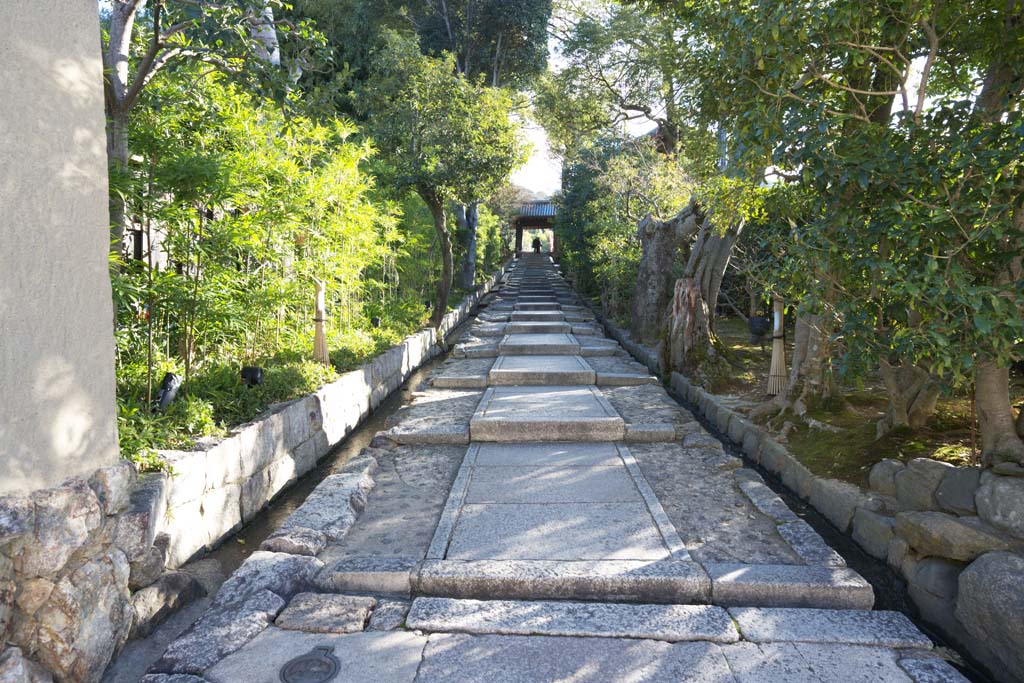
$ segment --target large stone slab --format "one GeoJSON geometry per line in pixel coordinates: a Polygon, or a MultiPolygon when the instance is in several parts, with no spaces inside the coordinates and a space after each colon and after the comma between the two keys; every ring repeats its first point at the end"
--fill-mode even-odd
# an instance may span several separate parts
{"type": "Polygon", "coordinates": [[[703,565],[711,578],[713,589],[713,603],[725,606],[802,607],[814,607],[840,609],[871,609],[875,601],[872,586],[858,574],[847,568],[813,567],[794,565],[758,565],[707,563],[703,565]]]}
{"type": "Polygon", "coordinates": [[[446,363],[432,374],[431,383],[435,388],[487,388],[488,374],[494,362],[494,359],[459,359],[446,363]]]}
{"type": "Polygon", "coordinates": [[[371,612],[377,604],[375,598],[329,594],[303,593],[295,596],[286,608],[277,616],[275,624],[278,628],[315,633],[347,633],[363,631],[371,612]]]}
{"type": "Polygon", "coordinates": [[[826,645],[795,643],[741,643],[721,647],[737,683],[834,683],[838,681],[845,683],[912,683],[910,678],[897,662],[899,651],[884,648],[842,645],[826,645]]]}
{"type": "Polygon", "coordinates": [[[933,643],[902,613],[889,611],[819,609],[748,608],[732,608],[728,611],[736,621],[744,639],[753,642],[786,642],[835,643],[884,647],[930,649],[933,643]]]}
{"type": "Polygon", "coordinates": [[[614,443],[587,443],[555,442],[553,443],[482,443],[477,445],[478,453],[475,462],[476,468],[493,467],[540,467],[544,466],[573,467],[606,467],[623,465],[618,450],[614,443]]]}
{"type": "Polygon", "coordinates": [[[718,646],[711,643],[683,643],[673,644],[644,640],[587,638],[504,636],[432,635],[427,645],[417,683],[616,683],[735,683],[718,646]]]}
{"type": "Polygon", "coordinates": [[[560,311],[516,311],[511,314],[510,318],[511,322],[564,322],[564,314],[560,311]]]}
{"type": "Polygon", "coordinates": [[[543,322],[536,321],[532,322],[511,322],[506,325],[505,330],[505,334],[567,334],[573,332],[573,327],[570,323],[562,321],[548,322],[543,322]]]}
{"type": "Polygon", "coordinates": [[[658,560],[667,558],[669,553],[644,503],[586,503],[537,505],[515,504],[493,504],[465,505],[456,524],[446,558],[470,560],[497,559],[551,560],[658,560]]]}
{"type": "Polygon", "coordinates": [[[710,602],[711,582],[700,565],[689,561],[585,561],[577,562],[510,560],[459,561],[439,560],[424,562],[418,574],[416,587],[420,594],[462,598],[599,600],[686,604],[710,602]]]}
{"type": "Polygon", "coordinates": [[[494,363],[488,374],[489,385],[542,385],[551,386],[580,385],[594,385],[596,377],[594,370],[579,356],[557,355],[553,356],[501,356],[494,363]]]}
{"type": "Polygon", "coordinates": [[[499,355],[578,355],[580,350],[580,343],[570,334],[508,334],[498,344],[499,355]]]}
{"type": "Polygon", "coordinates": [[[700,605],[643,605],[610,603],[489,601],[463,600],[444,598],[419,598],[414,601],[407,620],[408,628],[432,632],[485,634],[639,638],[672,642],[696,640],[727,643],[738,641],[739,635],[730,617],[723,608],[700,605]]]}
{"type": "Polygon", "coordinates": [[[333,634],[313,634],[269,628],[246,647],[224,660],[203,675],[211,683],[279,683],[279,670],[291,659],[308,653],[317,647],[333,647],[332,654],[340,660],[339,672],[331,683],[413,683],[427,638],[410,633],[397,631],[364,633],[343,635],[333,634]]]}
{"type": "Polygon", "coordinates": [[[595,387],[563,387],[492,387],[487,390],[470,422],[470,433],[474,441],[620,441],[625,433],[625,422],[595,387]]]}
{"type": "Polygon", "coordinates": [[[399,443],[410,444],[464,444],[469,442],[469,421],[483,394],[478,391],[449,389],[432,389],[414,395],[413,402],[389,417],[386,423],[388,436],[399,443]]]}
{"type": "Polygon", "coordinates": [[[644,502],[628,471],[621,465],[610,467],[521,467],[483,468],[474,472],[466,497],[466,503],[585,503],[644,502]]]}
{"type": "Polygon", "coordinates": [[[409,595],[412,589],[414,571],[419,567],[419,561],[408,557],[347,557],[331,562],[321,571],[316,580],[317,587],[326,591],[338,591],[382,593],[409,595]]]}

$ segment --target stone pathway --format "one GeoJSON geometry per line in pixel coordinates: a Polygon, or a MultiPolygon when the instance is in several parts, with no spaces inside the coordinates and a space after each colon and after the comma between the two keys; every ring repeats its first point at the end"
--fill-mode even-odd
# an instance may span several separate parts
{"type": "Polygon", "coordinates": [[[873,589],[754,473],[733,457],[603,332],[548,259],[531,255],[521,259],[431,380],[365,452],[324,481],[283,527],[222,586],[205,616],[169,647],[145,683],[272,683],[288,662],[317,648],[330,648],[339,666],[333,681],[348,683],[535,683],[832,682],[946,683],[965,680],[933,651],[931,642],[900,613],[872,611],[873,589]]]}

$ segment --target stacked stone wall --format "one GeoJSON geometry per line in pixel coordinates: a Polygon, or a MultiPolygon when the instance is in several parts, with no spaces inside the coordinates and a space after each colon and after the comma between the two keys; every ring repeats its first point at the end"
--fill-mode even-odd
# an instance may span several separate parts
{"type": "MultiPolygon", "coordinates": [[[[785,487],[812,506],[842,532],[848,534],[866,553],[884,562],[907,582],[909,595],[922,617],[955,643],[967,650],[1001,681],[1024,681],[1024,477],[1013,467],[1000,472],[956,465],[921,457],[906,463],[884,459],[871,468],[868,489],[815,475],[763,429],[675,371],[668,380],[673,390],[741,449],[747,459],[777,476],[785,487]]],[[[607,332],[653,372],[661,374],[659,358],[650,348],[635,342],[626,331],[603,319],[607,332]]]]}
{"type": "MultiPolygon", "coordinates": [[[[443,351],[436,330],[425,329],[309,396],[273,407],[259,418],[234,430],[226,439],[201,441],[194,451],[163,451],[174,472],[137,475],[134,466],[124,461],[51,488],[0,498],[0,644],[0,680],[37,683],[52,681],[90,683],[100,680],[108,664],[129,637],[143,637],[176,609],[203,592],[193,577],[175,570],[195,555],[211,549],[253,517],[282,490],[311,469],[424,363],[443,351]]],[[[447,335],[470,316],[483,296],[497,284],[504,268],[444,317],[440,334],[447,335]]]]}

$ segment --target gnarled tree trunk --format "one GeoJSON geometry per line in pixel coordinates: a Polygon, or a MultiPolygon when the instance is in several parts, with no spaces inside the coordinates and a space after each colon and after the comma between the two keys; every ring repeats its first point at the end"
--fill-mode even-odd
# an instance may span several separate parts
{"type": "Polygon", "coordinates": [[[447,227],[447,217],[444,202],[433,193],[426,191],[420,191],[420,195],[430,209],[433,219],[435,231],[438,237],[442,261],[442,272],[436,286],[436,295],[430,320],[435,329],[440,328],[441,323],[447,311],[448,303],[453,277],[453,260],[451,235],[447,227]]]}
{"type": "Polygon", "coordinates": [[[918,429],[924,426],[935,410],[941,391],[940,385],[925,369],[909,364],[894,366],[884,359],[880,363],[880,374],[889,396],[889,403],[886,415],[876,423],[876,438],[881,438],[895,429],[902,428],[918,429]]]}
{"type": "Polygon", "coordinates": [[[975,377],[975,394],[979,428],[982,445],[982,463],[987,466],[1004,461],[1024,463],[1024,443],[1018,430],[1021,419],[1014,420],[1013,409],[1009,400],[1009,369],[988,360],[980,360],[976,362],[975,377]]]}
{"type": "Polygon", "coordinates": [[[638,235],[641,245],[642,253],[631,305],[631,332],[637,340],[646,343],[660,342],[665,325],[664,316],[672,299],[672,272],[678,253],[685,244],[700,228],[702,217],[698,212],[695,205],[691,205],[667,221],[658,221],[648,214],[638,225],[638,235]]]}
{"type": "Polygon", "coordinates": [[[479,216],[478,218],[478,203],[474,202],[467,205],[455,204],[453,210],[460,235],[463,237],[463,243],[465,251],[459,275],[459,284],[463,289],[472,290],[475,286],[479,216]]]}
{"type": "Polygon", "coordinates": [[[712,365],[720,360],[714,347],[714,315],[724,274],[732,254],[733,247],[743,228],[742,222],[730,227],[723,232],[718,232],[707,217],[702,217],[697,238],[690,250],[683,276],[675,284],[669,335],[667,341],[667,354],[670,367],[696,377],[709,374],[712,365]]]}
{"type": "MultiPolygon", "coordinates": [[[[1015,420],[1009,397],[1009,368],[992,361],[983,348],[978,351],[975,369],[975,395],[982,446],[982,460],[987,466],[1003,460],[1024,464],[1024,435],[1021,428],[1024,421],[1020,416],[1015,420]]],[[[999,120],[1021,93],[1024,86],[1020,65],[1010,59],[1009,53],[1000,50],[989,65],[984,78],[982,89],[976,102],[976,107],[981,116],[990,121],[999,120]]],[[[1006,239],[1006,253],[1017,254],[1007,266],[995,275],[992,282],[998,287],[1011,287],[1024,277],[1024,238],[1024,198],[1017,196],[1012,215],[1012,233],[1006,239]]],[[[1010,3],[1004,19],[1008,35],[1018,35],[1018,27],[1024,18],[1020,3],[1010,3]]],[[[1018,310],[1018,315],[1024,315],[1024,311],[1018,310]]]]}

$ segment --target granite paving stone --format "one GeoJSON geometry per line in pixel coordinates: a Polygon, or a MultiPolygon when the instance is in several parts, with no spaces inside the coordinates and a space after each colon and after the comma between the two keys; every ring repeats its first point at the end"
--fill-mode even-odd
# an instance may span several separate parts
{"type": "Polygon", "coordinates": [[[672,642],[697,640],[723,643],[736,642],[740,637],[728,614],[723,608],[701,605],[647,605],[580,602],[534,602],[501,600],[485,601],[442,598],[418,598],[413,603],[407,622],[409,628],[431,632],[485,634],[639,638],[672,642]]]}
{"type": "Polygon", "coordinates": [[[468,504],[464,506],[454,531],[447,557],[453,559],[614,560],[619,559],[652,560],[666,559],[669,554],[644,503],[576,503],[539,505],[509,504],[468,504]]]}
{"type": "Polygon", "coordinates": [[[496,360],[488,374],[489,385],[591,385],[595,383],[596,375],[592,368],[579,356],[558,355],[554,356],[525,356],[503,355],[496,360]]]}
{"type": "Polygon", "coordinates": [[[711,602],[711,581],[703,569],[696,563],[689,561],[552,561],[530,560],[481,560],[477,561],[427,560],[420,568],[417,579],[417,588],[421,594],[463,598],[606,600],[684,604],[699,604],[711,602]]]}
{"type": "Polygon", "coordinates": [[[667,643],[645,640],[590,638],[505,636],[495,635],[475,636],[456,634],[434,634],[429,639],[416,683],[727,683],[735,683],[718,645],[710,643],[667,643]]]}
{"type": "Polygon", "coordinates": [[[628,471],[621,465],[610,467],[551,467],[483,468],[475,472],[470,483],[466,499],[466,504],[481,503],[580,503],[643,502],[635,484],[628,471]]]}
{"type": "Polygon", "coordinates": [[[366,597],[313,593],[303,593],[295,596],[276,618],[275,624],[278,628],[316,633],[346,633],[362,631],[377,601],[371,597],[366,597]]]}
{"type": "Polygon", "coordinates": [[[222,661],[204,675],[212,683],[280,683],[279,670],[292,659],[308,653],[317,647],[330,647],[340,663],[338,674],[330,683],[413,683],[427,638],[410,633],[397,631],[350,634],[311,634],[274,628],[269,628],[245,648],[222,661]]]}
{"type": "Polygon", "coordinates": [[[744,639],[753,642],[798,642],[867,645],[890,648],[910,648],[927,649],[931,647],[931,642],[903,613],[887,611],[819,609],[734,607],[728,610],[736,621],[744,639]]]}

